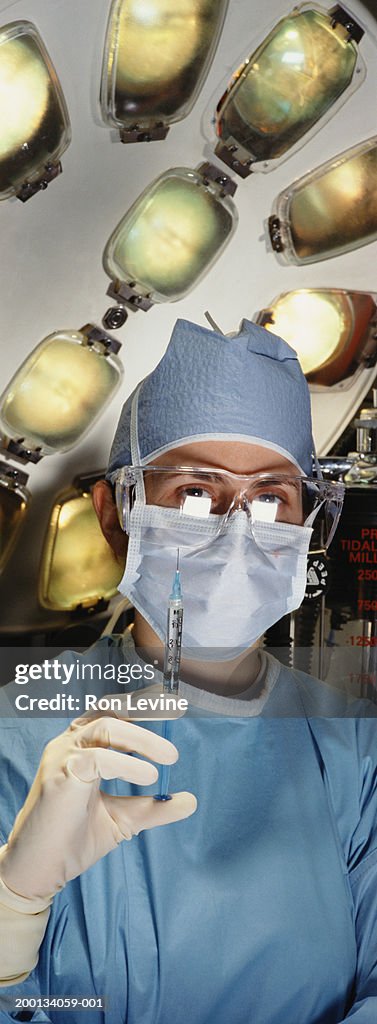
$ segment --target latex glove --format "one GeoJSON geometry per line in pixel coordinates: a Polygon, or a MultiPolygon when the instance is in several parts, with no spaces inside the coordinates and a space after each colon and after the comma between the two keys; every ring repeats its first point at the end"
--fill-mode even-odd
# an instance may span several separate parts
{"type": "Polygon", "coordinates": [[[170,823],[189,816],[196,810],[196,798],[189,792],[176,793],[168,802],[158,802],[151,796],[116,797],[100,792],[101,779],[121,779],[144,787],[154,783],[158,777],[158,770],[143,757],[164,764],[172,764],[178,759],[178,751],[171,742],[129,721],[106,713],[74,719],[68,729],[46,745],[37,774],[24,804],[17,817],[6,847],[1,852],[1,876],[6,885],[14,892],[31,899],[39,898],[48,900],[70,880],[83,872],[125,839],[130,839],[142,830],[170,823]],[[141,757],[130,756],[131,751],[141,757]]]}

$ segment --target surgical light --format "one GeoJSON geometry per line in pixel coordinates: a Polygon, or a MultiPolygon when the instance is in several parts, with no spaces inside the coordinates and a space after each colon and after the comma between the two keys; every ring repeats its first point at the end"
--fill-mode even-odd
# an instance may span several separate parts
{"type": "Polygon", "coordinates": [[[256,316],[256,322],[275,334],[284,338],[296,351],[303,370],[310,382],[329,386],[337,384],[352,375],[360,364],[373,365],[377,355],[377,317],[376,296],[363,292],[325,289],[301,289],[281,294],[256,316]]]}
{"type": "Polygon", "coordinates": [[[28,476],[17,468],[1,460],[0,465],[0,572],[3,570],[15,547],[25,516],[30,498],[30,493],[26,487],[28,476]]]}
{"type": "Polygon", "coordinates": [[[0,424],[9,439],[8,452],[27,458],[34,454],[34,462],[43,455],[66,451],[82,438],[100,414],[121,383],[123,372],[122,365],[116,354],[122,345],[102,330],[89,324],[77,331],[66,330],[51,334],[36,347],[17,372],[0,399],[0,424]]]}
{"type": "Polygon", "coordinates": [[[209,69],[220,35],[229,0],[129,0],[114,0],[111,7],[104,52],[101,93],[101,104],[104,120],[119,129],[122,142],[148,141],[165,138],[171,124],[185,118],[194,105],[209,69]]]}
{"type": "Polygon", "coordinates": [[[43,548],[39,576],[39,599],[42,606],[53,610],[72,611],[79,607],[89,609],[109,600],[116,592],[123,570],[102,533],[92,503],[90,487],[101,477],[97,474],[89,477],[77,477],[70,488],[58,495],[52,509],[43,548]]]}
{"type": "Polygon", "coordinates": [[[246,177],[254,170],[269,171],[306,141],[306,137],[321,125],[363,80],[364,64],[358,54],[358,43],[365,32],[339,5],[327,11],[318,6],[306,4],[296,8],[279,22],[261,44],[235,73],[217,108],[216,117],[216,130],[220,140],[216,147],[216,154],[242,177],[246,177]]]}
{"type": "Polygon", "coordinates": [[[377,136],[345,151],[298,180],[279,194],[274,203],[273,211],[268,223],[272,247],[285,263],[305,264],[340,255],[374,241],[377,237],[377,136]]]}
{"type": "MultiPolygon", "coordinates": [[[[195,170],[183,167],[169,170],[156,179],[138,199],[123,218],[109,239],[104,252],[104,268],[113,281],[107,292],[122,305],[134,309],[148,310],[154,302],[177,301],[190,291],[219,256],[235,230],[238,220],[236,208],[230,197],[238,186],[216,166],[205,163],[195,170]]],[[[108,326],[116,326],[106,314],[103,322],[108,326]]]]}
{"type": "Polygon", "coordinates": [[[0,200],[15,195],[24,202],[37,192],[46,188],[49,182],[61,172],[60,157],[69,145],[71,134],[69,117],[61,87],[54,68],[40,36],[34,25],[27,21],[17,21],[0,28],[0,200]]]}

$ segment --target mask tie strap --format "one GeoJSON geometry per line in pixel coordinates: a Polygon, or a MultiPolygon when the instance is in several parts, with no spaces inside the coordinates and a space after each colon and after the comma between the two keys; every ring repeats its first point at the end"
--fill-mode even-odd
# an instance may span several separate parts
{"type": "MultiPolygon", "coordinates": [[[[141,387],[141,383],[135,393],[132,403],[130,425],[130,442],[132,465],[140,465],[141,460],[138,436],[138,412],[139,398],[141,387]]],[[[135,483],[135,491],[136,499],[144,506],[146,502],[143,473],[137,475],[135,483]]]]}
{"type": "MultiPolygon", "coordinates": [[[[312,452],[312,457],[316,474],[316,479],[323,482],[323,476],[321,467],[319,463],[314,442],[314,439],[312,435],[312,443],[313,447],[312,452]]],[[[319,504],[309,515],[305,521],[304,526],[312,526],[316,518],[318,513],[325,503],[326,499],[325,497],[319,504]]]]}
{"type": "Polygon", "coordinates": [[[132,401],[130,425],[130,437],[131,459],[132,464],[140,464],[140,453],[138,441],[138,407],[139,395],[141,387],[141,383],[136,390],[132,401]]]}
{"type": "Polygon", "coordinates": [[[312,458],[316,474],[316,478],[321,481],[323,480],[323,476],[322,471],[317,455],[313,437],[312,438],[312,443],[313,447],[312,452],[312,458]]]}
{"type": "Polygon", "coordinates": [[[315,507],[306,519],[304,523],[305,528],[307,526],[312,527],[313,524],[316,518],[318,513],[324,504],[327,499],[325,497],[319,504],[319,505],[315,507]]]}
{"type": "Polygon", "coordinates": [[[107,621],[100,635],[99,639],[100,639],[113,634],[118,621],[125,610],[134,607],[128,597],[123,597],[117,604],[111,616],[107,621]]]}

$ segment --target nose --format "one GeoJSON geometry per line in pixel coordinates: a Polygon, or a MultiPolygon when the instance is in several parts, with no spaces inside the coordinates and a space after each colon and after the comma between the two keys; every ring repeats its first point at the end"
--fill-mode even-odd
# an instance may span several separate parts
{"type": "Polygon", "coordinates": [[[249,519],[250,517],[250,508],[248,500],[243,492],[239,492],[238,494],[234,496],[232,503],[228,511],[227,519],[235,513],[241,512],[245,512],[249,519]]]}

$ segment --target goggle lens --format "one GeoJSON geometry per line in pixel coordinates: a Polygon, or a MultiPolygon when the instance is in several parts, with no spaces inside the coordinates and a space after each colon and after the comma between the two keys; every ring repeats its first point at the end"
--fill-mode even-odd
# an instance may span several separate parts
{"type": "Polygon", "coordinates": [[[249,517],[251,522],[284,523],[302,526],[316,524],[316,535],[320,534],[322,547],[328,546],[335,531],[342,507],[344,488],[343,484],[294,475],[263,473],[238,476],[230,472],[212,468],[180,467],[165,467],[149,465],[144,467],[136,466],[119,469],[115,483],[115,489],[119,520],[123,530],[130,532],[132,508],[136,497],[146,504],[179,511],[183,521],[189,524],[194,520],[210,520],[217,523],[217,532],[221,533],[233,514],[242,509],[249,517]]]}

